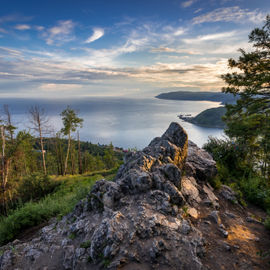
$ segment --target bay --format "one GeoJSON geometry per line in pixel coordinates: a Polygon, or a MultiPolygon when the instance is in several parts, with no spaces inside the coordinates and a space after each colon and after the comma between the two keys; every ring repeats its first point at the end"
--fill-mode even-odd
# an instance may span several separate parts
{"type": "Polygon", "coordinates": [[[49,116],[54,131],[59,131],[62,127],[61,117],[59,115],[64,108],[69,105],[80,113],[78,115],[84,119],[83,127],[80,131],[81,140],[90,141],[93,143],[107,144],[111,142],[116,146],[126,148],[131,148],[135,147],[141,149],[149,144],[154,137],[159,136],[165,131],[171,122],[179,122],[186,130],[190,139],[201,147],[206,142],[209,136],[213,136],[219,138],[223,136],[223,130],[215,128],[206,128],[197,126],[190,123],[184,122],[176,116],[180,114],[190,114],[194,116],[204,110],[210,108],[219,106],[219,102],[197,101],[164,100],[153,98],[144,99],[136,98],[95,97],[87,98],[53,100],[19,99],[1,100],[2,105],[9,104],[15,124],[21,129],[27,129],[29,126],[29,120],[27,112],[30,106],[38,105],[44,108],[49,116]]]}

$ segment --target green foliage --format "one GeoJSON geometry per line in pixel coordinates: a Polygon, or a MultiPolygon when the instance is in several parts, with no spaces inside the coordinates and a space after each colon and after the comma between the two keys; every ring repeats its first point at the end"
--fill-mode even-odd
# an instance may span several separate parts
{"type": "Polygon", "coordinates": [[[74,240],[76,237],[77,236],[76,233],[71,233],[68,237],[69,239],[74,240]]]}
{"type": "Polygon", "coordinates": [[[19,185],[18,190],[18,195],[23,202],[27,202],[26,201],[39,199],[52,192],[60,183],[52,180],[49,176],[42,174],[38,173],[34,173],[23,178],[19,185]]]}
{"type": "Polygon", "coordinates": [[[103,159],[106,167],[108,169],[115,167],[117,165],[117,161],[114,153],[114,149],[112,143],[110,143],[110,144],[106,150],[105,150],[103,159]]]}
{"type": "Polygon", "coordinates": [[[226,110],[225,107],[220,107],[216,108],[212,108],[205,110],[199,114],[194,117],[190,118],[186,118],[187,121],[201,126],[209,127],[213,127],[224,128],[225,126],[225,124],[222,118],[225,114],[226,110]]]}
{"type": "Polygon", "coordinates": [[[61,182],[56,191],[37,202],[29,202],[10,212],[7,217],[2,216],[0,219],[0,245],[12,240],[25,229],[39,224],[46,221],[55,216],[62,216],[70,212],[78,201],[85,197],[96,180],[101,179],[102,175],[96,175],[92,176],[78,176],[56,177],[52,180],[61,182]]]}
{"type": "Polygon", "coordinates": [[[268,216],[265,221],[264,224],[267,229],[270,230],[270,216],[268,216]]]}
{"type": "Polygon", "coordinates": [[[249,41],[253,43],[254,51],[248,52],[240,49],[241,55],[237,60],[229,59],[228,65],[234,72],[222,75],[223,80],[228,84],[222,89],[224,93],[236,94],[240,96],[235,105],[226,105],[227,112],[224,118],[227,125],[225,131],[228,136],[236,141],[239,145],[247,147],[247,158],[254,167],[259,165],[262,175],[269,178],[270,174],[270,60],[270,17],[269,14],[263,27],[254,29],[249,36],[249,41]]]}
{"type": "Polygon", "coordinates": [[[91,242],[89,239],[88,241],[82,242],[80,245],[81,248],[85,248],[86,249],[90,247],[91,246],[91,242]]]}
{"type": "Polygon", "coordinates": [[[76,112],[69,106],[67,106],[67,108],[59,115],[61,115],[64,127],[61,130],[61,132],[65,135],[71,134],[69,133],[71,132],[75,132],[77,128],[78,127],[82,127],[83,119],[78,117],[77,116],[76,112]]]}
{"type": "Polygon", "coordinates": [[[210,137],[207,143],[202,147],[210,153],[217,162],[219,173],[220,180],[228,179],[230,175],[234,177],[243,177],[247,175],[253,171],[252,166],[246,161],[247,149],[246,147],[238,144],[228,139],[219,139],[212,137],[210,137]]]}
{"type": "Polygon", "coordinates": [[[242,148],[235,143],[229,140],[223,140],[214,138],[210,138],[207,144],[204,145],[204,149],[206,149],[213,157],[217,161],[218,175],[212,180],[211,184],[217,188],[224,184],[229,185],[232,189],[236,191],[239,201],[243,204],[245,204],[244,199],[265,209],[270,209],[270,187],[267,179],[260,175],[257,171],[253,169],[252,164],[250,164],[246,158],[245,148],[242,148]]]}

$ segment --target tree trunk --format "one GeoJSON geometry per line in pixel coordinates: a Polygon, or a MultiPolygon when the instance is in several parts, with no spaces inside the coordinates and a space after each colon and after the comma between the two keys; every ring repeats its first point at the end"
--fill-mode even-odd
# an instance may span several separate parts
{"type": "Polygon", "coordinates": [[[40,141],[42,154],[43,168],[44,174],[47,175],[47,171],[46,166],[45,156],[44,147],[42,133],[40,125],[39,127],[40,141]]]}
{"type": "Polygon", "coordinates": [[[81,152],[80,143],[79,130],[77,134],[78,134],[78,160],[79,174],[82,174],[83,173],[82,164],[81,152]]]}
{"type": "Polygon", "coordinates": [[[71,137],[70,132],[69,130],[68,137],[68,144],[67,153],[65,161],[64,171],[64,175],[66,175],[67,169],[68,160],[70,148],[71,137]]]}
{"type": "Polygon", "coordinates": [[[71,158],[71,174],[74,175],[75,173],[75,161],[74,154],[73,145],[71,142],[70,150],[71,156],[70,154],[71,158]]]}

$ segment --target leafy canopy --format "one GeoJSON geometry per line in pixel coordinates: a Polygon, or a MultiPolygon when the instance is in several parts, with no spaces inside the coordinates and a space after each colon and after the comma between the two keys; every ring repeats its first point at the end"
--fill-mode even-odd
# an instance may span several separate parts
{"type": "Polygon", "coordinates": [[[67,106],[67,108],[59,115],[61,115],[64,127],[61,130],[61,132],[65,135],[67,135],[71,133],[76,131],[77,127],[82,127],[83,119],[78,117],[76,112],[69,106],[67,106]]]}

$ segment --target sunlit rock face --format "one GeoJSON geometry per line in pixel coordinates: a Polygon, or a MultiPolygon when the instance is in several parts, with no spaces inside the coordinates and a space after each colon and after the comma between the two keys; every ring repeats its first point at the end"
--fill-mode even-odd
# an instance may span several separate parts
{"type": "Polygon", "coordinates": [[[192,223],[189,217],[196,219],[200,216],[200,205],[205,204],[215,210],[219,207],[219,202],[206,180],[216,174],[216,166],[210,155],[190,142],[191,151],[188,151],[188,135],[178,123],[171,123],[166,132],[160,137],[153,139],[147,148],[135,153],[129,153],[125,159],[125,164],[121,166],[114,181],[98,180],[86,199],[78,203],[73,212],[66,216],[59,222],[53,222],[48,226],[43,228],[37,237],[28,243],[16,243],[16,252],[7,251],[0,257],[0,269],[101,269],[105,268],[114,269],[204,269],[201,259],[205,252],[205,241],[201,233],[192,223]],[[70,239],[70,235],[75,236],[70,239]]]}

